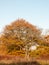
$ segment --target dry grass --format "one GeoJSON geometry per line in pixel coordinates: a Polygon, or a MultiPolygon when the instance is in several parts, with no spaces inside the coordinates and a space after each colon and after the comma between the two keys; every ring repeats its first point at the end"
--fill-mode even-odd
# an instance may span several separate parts
{"type": "Polygon", "coordinates": [[[0,65],[49,65],[49,60],[36,59],[33,59],[29,58],[29,61],[26,57],[16,56],[9,55],[3,56],[5,55],[1,56],[0,57],[0,65]]]}
{"type": "Polygon", "coordinates": [[[0,65],[41,65],[37,62],[20,62],[18,63],[9,63],[11,64],[0,63],[0,65]]]}

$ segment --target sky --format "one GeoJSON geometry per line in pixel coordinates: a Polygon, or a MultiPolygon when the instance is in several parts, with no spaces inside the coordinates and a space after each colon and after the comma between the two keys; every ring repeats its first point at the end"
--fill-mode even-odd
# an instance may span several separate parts
{"type": "Polygon", "coordinates": [[[49,29],[49,0],[0,0],[0,33],[2,31],[5,26],[5,25],[9,24],[14,21],[18,19],[24,18],[22,19],[24,19],[30,23],[44,29],[49,29]]]}

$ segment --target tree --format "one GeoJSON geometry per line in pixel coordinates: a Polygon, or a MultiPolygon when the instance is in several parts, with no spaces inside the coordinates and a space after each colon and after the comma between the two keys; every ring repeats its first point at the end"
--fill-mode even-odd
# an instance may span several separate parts
{"type": "Polygon", "coordinates": [[[8,49],[8,53],[15,50],[15,51],[19,50],[21,50],[19,51],[24,50],[27,56],[29,55],[29,51],[31,51],[29,49],[31,46],[39,43],[38,40],[41,39],[41,30],[36,27],[37,26],[32,25],[24,20],[23,19],[19,19],[21,20],[18,20],[14,22],[9,25],[5,26],[5,28],[1,37],[1,42],[2,40],[1,44],[2,42],[4,46],[5,44],[7,51],[8,49]]]}
{"type": "Polygon", "coordinates": [[[49,48],[49,35],[45,35],[44,37],[45,41],[45,46],[48,46],[49,48]]]}

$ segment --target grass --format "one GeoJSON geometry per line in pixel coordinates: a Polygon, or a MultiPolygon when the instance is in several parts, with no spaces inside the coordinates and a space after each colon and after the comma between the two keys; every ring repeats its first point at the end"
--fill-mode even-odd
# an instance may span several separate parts
{"type": "Polygon", "coordinates": [[[14,63],[6,64],[4,63],[0,63],[0,65],[42,65],[40,64],[39,63],[35,61],[36,62],[26,62],[14,63]]]}
{"type": "Polygon", "coordinates": [[[43,63],[45,62],[41,63],[36,61],[31,61],[33,62],[19,62],[15,63],[17,62],[13,63],[9,63],[11,64],[5,63],[0,63],[0,65],[49,65],[49,63],[43,63]]]}

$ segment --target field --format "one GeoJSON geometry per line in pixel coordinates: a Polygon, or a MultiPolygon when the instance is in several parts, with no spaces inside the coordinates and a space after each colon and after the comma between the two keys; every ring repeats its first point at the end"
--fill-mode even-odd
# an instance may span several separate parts
{"type": "Polygon", "coordinates": [[[4,63],[0,63],[0,65],[49,65],[49,63],[39,63],[35,61],[33,62],[25,62],[13,63],[8,64],[4,63]]]}
{"type": "Polygon", "coordinates": [[[41,65],[39,63],[35,62],[22,62],[18,63],[9,63],[11,64],[0,63],[0,65],[41,65]]]}
{"type": "Polygon", "coordinates": [[[31,61],[31,58],[28,62],[27,59],[22,57],[21,59],[21,57],[13,56],[0,56],[0,65],[49,65],[49,60],[37,59],[32,59],[31,61]]]}

